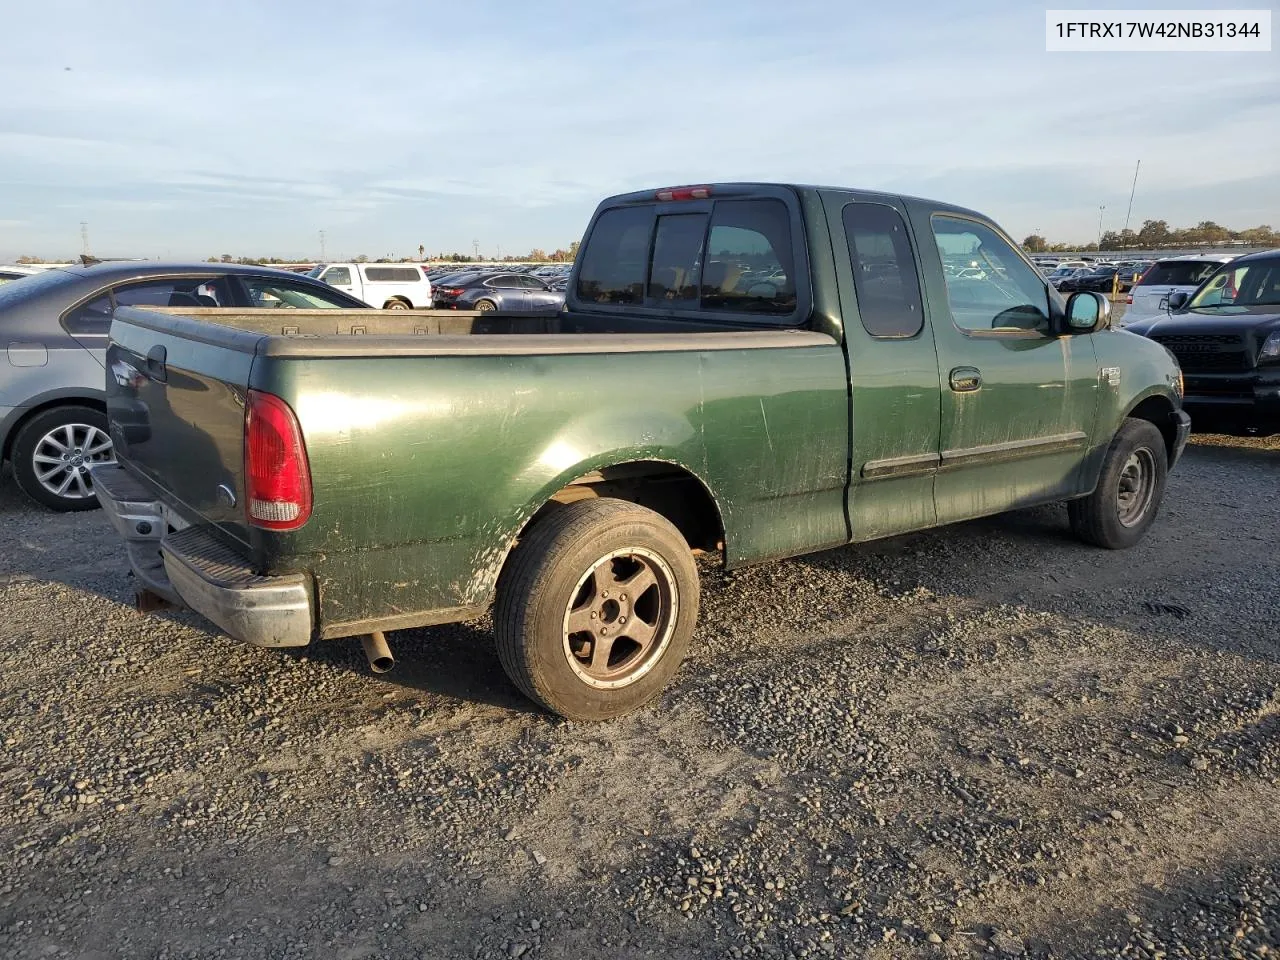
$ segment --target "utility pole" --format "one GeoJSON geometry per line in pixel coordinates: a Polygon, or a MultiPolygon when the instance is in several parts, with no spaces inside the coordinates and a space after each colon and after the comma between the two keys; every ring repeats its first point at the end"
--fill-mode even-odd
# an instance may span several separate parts
{"type": "Polygon", "coordinates": [[[1135,171],[1133,183],[1131,190],[1131,195],[1127,212],[1124,229],[1127,231],[1129,228],[1132,209],[1137,180],[1141,161],[1139,159],[1135,167],[1135,171]]]}
{"type": "Polygon", "coordinates": [[[87,221],[80,221],[80,229],[82,240],[83,254],[88,255],[90,254],[90,249],[88,236],[87,221]]]}
{"type": "Polygon", "coordinates": [[[1100,204],[1099,207],[1100,215],[1099,219],[1098,238],[1098,248],[1101,252],[1101,247],[1103,231],[1102,229],[1103,223],[1103,212],[1105,209],[1105,204],[1100,204]]]}
{"type": "Polygon", "coordinates": [[[327,262],[326,245],[326,236],[325,232],[322,228],[319,232],[320,250],[321,254],[320,258],[322,262],[327,262]]]}
{"type": "Polygon", "coordinates": [[[473,248],[474,258],[477,262],[479,259],[479,244],[478,240],[473,239],[473,248]]]}

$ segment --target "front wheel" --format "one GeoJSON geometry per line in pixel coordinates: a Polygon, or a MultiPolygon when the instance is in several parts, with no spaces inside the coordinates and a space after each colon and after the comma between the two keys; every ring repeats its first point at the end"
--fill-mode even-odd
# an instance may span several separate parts
{"type": "Polygon", "coordinates": [[[496,305],[491,300],[481,299],[475,304],[475,309],[480,312],[491,312],[496,310],[496,305]]]}
{"type": "Polygon", "coordinates": [[[114,460],[106,416],[100,411],[86,406],[68,405],[43,411],[29,420],[17,434],[12,450],[14,476],[18,485],[29,498],[53,509],[66,512],[95,509],[100,505],[94,493],[89,465],[114,460]]]}
{"type": "Polygon", "coordinates": [[[405,311],[412,309],[412,305],[403,300],[395,299],[396,300],[391,300],[384,304],[384,309],[390,310],[405,311]]]}
{"type": "Polygon", "coordinates": [[[603,720],[629,713],[656,697],[676,673],[685,655],[699,612],[699,582],[692,554],[680,532],[660,514],[625,501],[602,498],[576,501],[557,508],[517,545],[500,579],[494,617],[498,651],[505,673],[527,696],[549,710],[571,720],[603,720]]]}
{"type": "Polygon", "coordinates": [[[1167,481],[1168,463],[1167,449],[1162,434],[1151,422],[1139,419],[1126,419],[1111,442],[1103,463],[1097,487],[1088,497],[1068,502],[1068,515],[1073,530],[1083,541],[1109,549],[1127,549],[1141,540],[1156,519],[1167,481]]]}

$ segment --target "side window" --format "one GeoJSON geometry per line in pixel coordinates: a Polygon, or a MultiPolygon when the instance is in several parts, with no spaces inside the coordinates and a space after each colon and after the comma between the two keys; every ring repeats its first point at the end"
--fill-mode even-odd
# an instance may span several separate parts
{"type": "Polygon", "coordinates": [[[225,307],[231,305],[231,297],[223,278],[188,278],[176,277],[131,283],[114,287],[112,293],[118,306],[225,307]]]}
{"type": "Polygon", "coordinates": [[[104,336],[108,334],[112,316],[113,307],[109,295],[102,295],[75,308],[66,316],[63,322],[67,331],[73,335],[104,336]]]}
{"type": "Polygon", "coordinates": [[[583,262],[578,274],[576,295],[581,301],[600,304],[636,304],[643,300],[650,241],[654,218],[652,206],[620,207],[607,210],[598,217],[583,251],[583,262]]]}
{"type": "Polygon", "coordinates": [[[661,301],[696,301],[698,296],[697,276],[701,265],[703,240],[706,232],[707,214],[668,214],[658,218],[652,261],[648,278],[647,297],[661,301]]]}
{"type": "Polygon", "coordinates": [[[240,277],[252,306],[258,308],[321,309],[334,308],[348,308],[349,304],[335,294],[331,299],[322,291],[309,286],[271,278],[246,276],[240,277]]]}
{"type": "Polygon", "coordinates": [[[789,315],[796,308],[796,291],[789,215],[785,205],[777,199],[717,201],[713,210],[705,264],[701,280],[701,309],[708,310],[789,315]]]}
{"type": "Polygon", "coordinates": [[[1044,280],[993,230],[978,222],[936,214],[931,221],[941,260],[951,313],[957,326],[965,331],[994,330],[1049,330],[1049,301],[1044,280]]]}
{"type": "Polygon", "coordinates": [[[523,286],[519,277],[512,275],[503,275],[492,278],[488,286],[501,289],[519,289],[523,286]]]}
{"type": "Polygon", "coordinates": [[[915,260],[904,221],[898,211],[887,204],[856,202],[845,205],[842,217],[851,260],[858,309],[864,329],[873,337],[906,338],[915,336],[923,327],[922,305],[915,260]]]}
{"type": "Polygon", "coordinates": [[[349,286],[352,282],[349,268],[345,267],[331,267],[322,275],[321,279],[328,284],[336,286],[349,286]]]}
{"type": "Polygon", "coordinates": [[[543,289],[544,285],[543,278],[527,275],[523,275],[519,277],[521,286],[527,289],[543,289]]]}

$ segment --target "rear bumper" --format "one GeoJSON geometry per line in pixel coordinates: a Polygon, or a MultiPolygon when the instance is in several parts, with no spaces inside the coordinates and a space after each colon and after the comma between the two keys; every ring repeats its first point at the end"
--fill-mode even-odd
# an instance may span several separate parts
{"type": "Polygon", "coordinates": [[[133,574],[144,588],[174,604],[196,611],[235,639],[260,647],[292,647],[308,645],[314,635],[314,610],[307,578],[302,574],[266,576],[255,573],[245,561],[204,527],[194,526],[174,530],[160,500],[116,463],[92,467],[95,493],[109,520],[124,540],[133,574]]]}

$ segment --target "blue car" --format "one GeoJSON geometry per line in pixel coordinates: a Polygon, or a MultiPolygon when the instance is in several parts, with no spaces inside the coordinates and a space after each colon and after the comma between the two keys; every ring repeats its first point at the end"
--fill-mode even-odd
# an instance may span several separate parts
{"type": "Polygon", "coordinates": [[[508,272],[484,272],[445,278],[434,287],[433,301],[435,308],[482,311],[535,312],[556,312],[564,306],[566,291],[554,289],[540,278],[527,274],[508,272]]]}

